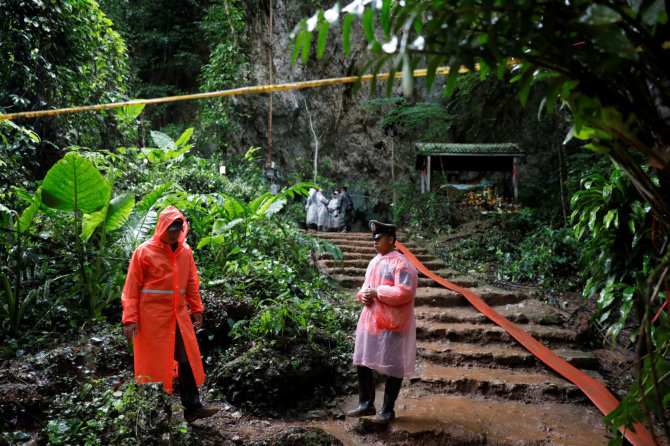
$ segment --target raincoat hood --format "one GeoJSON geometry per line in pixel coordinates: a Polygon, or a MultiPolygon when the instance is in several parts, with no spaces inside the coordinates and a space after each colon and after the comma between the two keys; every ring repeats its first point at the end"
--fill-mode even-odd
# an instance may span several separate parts
{"type": "Polygon", "coordinates": [[[177,243],[182,244],[186,238],[189,229],[189,225],[181,212],[173,206],[169,206],[160,213],[153,238],[156,242],[163,243],[162,239],[167,229],[175,220],[180,219],[183,221],[183,229],[177,243]]]}

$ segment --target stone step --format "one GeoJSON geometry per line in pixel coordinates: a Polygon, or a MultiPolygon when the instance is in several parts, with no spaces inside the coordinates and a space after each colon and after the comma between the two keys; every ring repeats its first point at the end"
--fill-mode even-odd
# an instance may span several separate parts
{"type": "MultiPolygon", "coordinates": [[[[365,277],[367,264],[365,268],[354,266],[347,266],[325,267],[323,270],[326,274],[333,275],[339,274],[340,275],[360,277],[365,277]]],[[[435,270],[434,273],[441,277],[449,279],[452,278],[463,278],[459,272],[451,269],[444,268],[444,269],[435,270]]],[[[419,278],[425,278],[424,274],[418,273],[419,278]]],[[[470,278],[468,283],[474,283],[470,278]]],[[[426,286],[433,286],[432,282],[430,285],[423,285],[426,286]]],[[[432,279],[430,279],[433,283],[432,279]]]]}
{"type": "MultiPolygon", "coordinates": [[[[416,336],[418,340],[443,340],[472,343],[512,343],[516,346],[516,340],[502,328],[493,324],[447,323],[433,322],[422,320],[417,320],[416,336]]],[[[579,339],[579,333],[571,330],[550,326],[545,326],[533,324],[518,324],[518,326],[538,341],[563,345],[576,343],[579,339]]]]}
{"type": "MultiPolygon", "coordinates": [[[[342,274],[334,274],[330,276],[343,287],[346,288],[353,288],[360,287],[363,283],[364,275],[357,276],[353,276],[342,274]]],[[[460,287],[467,288],[472,288],[476,286],[477,282],[467,277],[462,276],[460,277],[456,277],[449,279],[449,281],[460,287]]],[[[441,290],[447,290],[431,279],[425,278],[419,278],[417,293],[419,288],[431,288],[441,290]]]]}
{"type": "MultiPolygon", "coordinates": [[[[415,300],[415,307],[423,306],[442,307],[465,306],[472,306],[462,294],[445,288],[431,287],[417,288],[415,300]]],[[[495,306],[512,304],[516,304],[527,299],[527,296],[522,293],[485,287],[478,287],[470,289],[486,303],[491,306],[495,306]]],[[[459,287],[458,280],[449,280],[459,287]]]]}
{"type": "Polygon", "coordinates": [[[566,402],[583,401],[587,399],[578,387],[570,382],[548,371],[531,371],[512,369],[504,369],[473,367],[458,367],[438,365],[428,361],[421,361],[417,368],[416,376],[410,378],[411,385],[420,385],[429,389],[444,394],[476,395],[529,402],[543,400],[566,402]]]}
{"type": "MultiPolygon", "coordinates": [[[[362,253],[352,252],[343,252],[344,258],[346,260],[364,259],[368,263],[372,258],[376,256],[376,252],[373,254],[362,253]]],[[[428,262],[432,262],[437,260],[437,258],[430,254],[414,254],[421,263],[428,262]]],[[[320,254],[320,258],[323,260],[329,260],[331,257],[329,253],[325,252],[320,254]]]]}
{"type": "Polygon", "coordinates": [[[371,232],[348,232],[350,233],[313,231],[302,231],[309,235],[317,237],[328,240],[366,240],[371,241],[371,232]]]}
{"type": "MultiPolygon", "coordinates": [[[[455,366],[472,366],[477,365],[481,366],[508,367],[544,367],[542,362],[526,349],[508,344],[488,344],[484,345],[445,341],[417,341],[417,355],[427,361],[437,364],[455,366]]],[[[594,354],[567,348],[553,349],[557,355],[572,365],[578,368],[594,370],[598,368],[598,359],[594,354]]]]}
{"type": "MultiPolygon", "coordinates": [[[[527,299],[518,303],[492,306],[494,310],[512,322],[517,323],[525,323],[532,322],[543,325],[560,325],[566,320],[566,316],[558,310],[548,305],[534,299],[527,299]]],[[[415,306],[415,312],[417,319],[423,319],[446,323],[453,322],[459,322],[478,323],[487,322],[488,318],[472,306],[449,307],[449,308],[429,306],[415,306]]]]}
{"type": "MultiPolygon", "coordinates": [[[[339,232],[307,231],[303,231],[303,233],[331,241],[331,240],[358,241],[367,241],[372,242],[372,233],[368,231],[366,232],[353,232],[345,233],[339,232]]],[[[409,240],[403,232],[399,231],[396,234],[396,238],[404,244],[407,243],[415,243],[411,240],[409,240]]]]}
{"type": "MultiPolygon", "coordinates": [[[[345,257],[341,264],[330,259],[319,260],[318,263],[325,268],[342,267],[353,267],[366,269],[371,259],[372,258],[349,258],[345,257]]],[[[435,259],[434,260],[423,262],[424,266],[432,271],[436,271],[445,268],[445,264],[441,260],[435,259]]]]}
{"type": "MultiPolygon", "coordinates": [[[[378,254],[371,242],[369,243],[361,243],[357,244],[343,243],[334,243],[344,252],[359,253],[368,254],[372,257],[378,254]]],[[[409,249],[415,255],[426,255],[431,253],[427,249],[418,247],[409,249]]]]}

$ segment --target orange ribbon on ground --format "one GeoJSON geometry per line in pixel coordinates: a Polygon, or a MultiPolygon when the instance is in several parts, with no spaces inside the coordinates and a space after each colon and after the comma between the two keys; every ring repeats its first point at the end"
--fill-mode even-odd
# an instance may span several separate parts
{"type": "MultiPolygon", "coordinates": [[[[428,270],[404,245],[396,240],[396,245],[400,250],[421,273],[435,281],[444,287],[462,294],[475,308],[505,330],[530,352],[543,362],[572,383],[578,386],[603,414],[607,415],[620,403],[604,385],[565,361],[522,329],[501,315],[470,290],[459,287],[428,270]]],[[[638,423],[634,425],[635,431],[625,430],[625,436],[634,446],[658,446],[649,432],[642,424],[638,423]]]]}

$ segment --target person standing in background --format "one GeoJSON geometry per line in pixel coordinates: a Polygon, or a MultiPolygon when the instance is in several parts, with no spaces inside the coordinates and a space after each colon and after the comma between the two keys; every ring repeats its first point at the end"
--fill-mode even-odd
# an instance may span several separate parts
{"type": "Polygon", "coordinates": [[[340,216],[339,207],[338,192],[334,191],[331,199],[328,204],[329,220],[329,232],[338,232],[340,225],[340,216]]]}
{"type": "Polygon", "coordinates": [[[329,201],[323,194],[321,190],[317,188],[316,196],[316,200],[318,208],[317,225],[319,231],[328,231],[329,220],[328,205],[329,201]]]}
{"type": "Polygon", "coordinates": [[[318,211],[318,205],[316,199],[316,188],[310,188],[305,208],[306,214],[306,229],[317,229],[318,211]]]}
{"type": "Polygon", "coordinates": [[[351,232],[351,215],[353,211],[353,203],[349,195],[345,186],[341,186],[340,193],[338,196],[339,206],[341,221],[342,232],[351,232]]]}

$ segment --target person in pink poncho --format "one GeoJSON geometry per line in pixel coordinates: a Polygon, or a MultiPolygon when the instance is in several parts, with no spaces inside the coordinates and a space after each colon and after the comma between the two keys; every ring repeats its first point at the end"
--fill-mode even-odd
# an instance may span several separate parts
{"type": "Polygon", "coordinates": [[[412,375],[415,369],[416,347],[416,328],[414,312],[414,302],[418,280],[417,271],[405,256],[394,250],[396,235],[396,226],[372,220],[368,224],[373,234],[374,246],[378,254],[368,265],[363,286],[356,296],[363,305],[363,309],[357,325],[353,362],[357,367],[359,386],[359,406],[346,414],[352,417],[375,415],[370,421],[380,424],[387,424],[395,418],[394,405],[399,393],[403,377],[412,375]],[[375,389],[373,375],[373,369],[387,375],[382,409],[377,413],[374,404],[375,389]]]}

